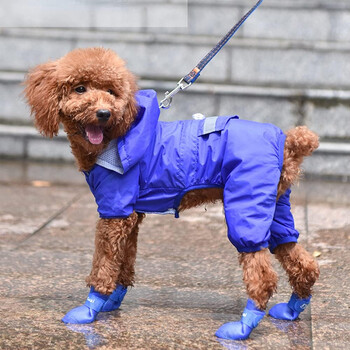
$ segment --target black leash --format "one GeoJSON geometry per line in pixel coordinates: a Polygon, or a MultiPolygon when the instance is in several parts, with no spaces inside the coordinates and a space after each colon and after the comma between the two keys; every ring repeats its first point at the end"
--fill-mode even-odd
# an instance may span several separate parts
{"type": "Polygon", "coordinates": [[[185,90],[196,81],[200,74],[206,66],[216,55],[234,35],[236,32],[246,20],[259,6],[264,0],[259,0],[231,29],[217,44],[193,69],[178,82],[176,88],[170,92],[167,91],[165,94],[165,98],[161,101],[159,107],[166,109],[170,108],[173,96],[181,90],[185,90]]]}

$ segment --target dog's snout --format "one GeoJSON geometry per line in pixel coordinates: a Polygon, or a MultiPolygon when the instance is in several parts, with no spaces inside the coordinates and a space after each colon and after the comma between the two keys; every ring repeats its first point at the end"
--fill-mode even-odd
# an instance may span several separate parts
{"type": "Polygon", "coordinates": [[[97,109],[96,115],[100,122],[101,121],[108,121],[109,117],[110,119],[111,113],[109,110],[105,109],[99,109],[98,111],[97,109]]]}

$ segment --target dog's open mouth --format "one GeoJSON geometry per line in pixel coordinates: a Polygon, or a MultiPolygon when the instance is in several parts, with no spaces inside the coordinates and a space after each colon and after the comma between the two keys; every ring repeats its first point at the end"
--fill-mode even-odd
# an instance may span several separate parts
{"type": "Polygon", "coordinates": [[[85,129],[86,136],[90,143],[93,144],[97,145],[102,143],[104,135],[103,136],[103,131],[102,127],[97,125],[90,124],[86,126],[85,129]]]}

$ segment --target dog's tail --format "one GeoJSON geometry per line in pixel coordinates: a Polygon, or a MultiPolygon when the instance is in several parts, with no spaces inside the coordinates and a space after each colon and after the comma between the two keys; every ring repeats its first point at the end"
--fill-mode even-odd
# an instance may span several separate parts
{"type": "Polygon", "coordinates": [[[286,134],[286,138],[284,150],[284,160],[278,190],[278,197],[282,194],[293,184],[298,180],[301,172],[300,166],[305,156],[311,155],[314,150],[318,148],[319,144],[319,136],[304,126],[299,126],[290,130],[286,134]]]}

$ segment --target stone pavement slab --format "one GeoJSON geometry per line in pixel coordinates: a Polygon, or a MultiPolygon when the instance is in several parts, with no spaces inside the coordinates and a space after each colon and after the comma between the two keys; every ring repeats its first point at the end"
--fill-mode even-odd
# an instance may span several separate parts
{"type": "MultiPolygon", "coordinates": [[[[178,220],[171,216],[149,215],[140,229],[135,287],[129,291],[120,310],[107,314],[100,314],[96,323],[89,325],[65,325],[59,321],[67,311],[85,301],[88,291],[83,280],[89,272],[93,250],[94,231],[97,215],[94,201],[82,177],[73,175],[72,165],[46,165],[30,164],[0,163],[0,250],[0,349],[282,349],[348,349],[350,345],[349,297],[350,293],[349,273],[350,197],[350,184],[313,181],[304,181],[293,190],[293,211],[301,236],[300,240],[311,253],[315,253],[321,268],[321,277],[316,286],[311,305],[297,322],[276,321],[267,316],[252,334],[250,339],[242,342],[220,341],[213,334],[223,322],[238,320],[246,302],[246,296],[236,252],[227,239],[224,217],[220,205],[197,208],[183,213],[178,220]],[[34,168],[38,171],[27,171],[34,168]]],[[[272,261],[280,277],[278,293],[271,299],[269,306],[289,299],[290,290],[286,278],[277,261],[272,261]]]]}

